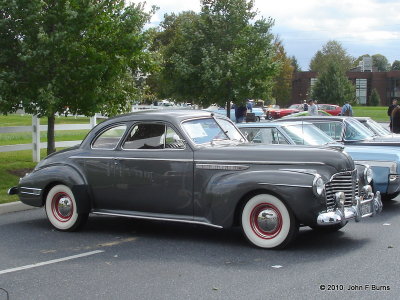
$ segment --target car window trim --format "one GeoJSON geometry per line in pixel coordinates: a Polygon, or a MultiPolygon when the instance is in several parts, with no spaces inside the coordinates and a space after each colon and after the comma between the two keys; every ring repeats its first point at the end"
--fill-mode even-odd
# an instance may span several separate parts
{"type": "Polygon", "coordinates": [[[116,124],[111,124],[108,126],[102,129],[92,140],[90,144],[91,151],[92,150],[103,150],[112,151],[117,149],[119,144],[126,134],[129,126],[125,123],[114,123],[116,124]],[[111,149],[107,148],[93,148],[93,145],[102,134],[108,130],[114,128],[118,127],[120,126],[125,126],[125,131],[123,135],[120,138],[115,147],[111,149]]]}
{"type": "Polygon", "coordinates": [[[119,148],[123,151],[135,151],[146,152],[150,150],[151,151],[165,151],[163,150],[170,151],[183,151],[187,149],[187,142],[183,137],[182,139],[182,134],[171,124],[169,122],[161,121],[146,121],[138,120],[134,122],[133,122],[127,131],[123,141],[120,142],[120,146],[119,148]],[[159,124],[164,125],[164,145],[163,143],[164,148],[160,149],[125,149],[123,146],[129,134],[137,124],[159,124]],[[173,129],[179,136],[184,142],[184,148],[165,148],[166,142],[166,137],[167,127],[169,127],[173,129]]]}

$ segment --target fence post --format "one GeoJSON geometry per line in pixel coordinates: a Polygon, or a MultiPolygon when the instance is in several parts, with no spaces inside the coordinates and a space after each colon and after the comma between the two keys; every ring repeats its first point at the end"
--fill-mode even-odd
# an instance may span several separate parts
{"type": "Polygon", "coordinates": [[[33,162],[39,162],[40,160],[40,119],[36,116],[38,115],[33,115],[32,118],[32,145],[33,149],[32,150],[33,162]]]}
{"type": "Polygon", "coordinates": [[[96,126],[97,120],[96,114],[93,115],[95,116],[90,117],[90,122],[91,128],[94,128],[96,126]]]}

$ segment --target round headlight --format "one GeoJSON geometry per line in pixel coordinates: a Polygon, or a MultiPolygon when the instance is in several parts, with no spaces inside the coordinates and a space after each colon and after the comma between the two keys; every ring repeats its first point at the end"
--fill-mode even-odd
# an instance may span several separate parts
{"type": "Polygon", "coordinates": [[[367,184],[370,184],[373,178],[373,173],[372,169],[368,166],[367,165],[364,171],[364,179],[367,184]]]}
{"type": "Polygon", "coordinates": [[[325,186],[323,179],[318,175],[316,175],[313,182],[313,189],[315,194],[319,196],[321,196],[323,194],[325,186]]]}

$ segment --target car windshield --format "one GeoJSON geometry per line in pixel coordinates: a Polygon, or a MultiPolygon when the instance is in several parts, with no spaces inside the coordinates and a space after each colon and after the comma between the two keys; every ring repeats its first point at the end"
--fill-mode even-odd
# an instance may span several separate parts
{"type": "Polygon", "coordinates": [[[321,145],[333,143],[337,143],[322,131],[313,125],[309,124],[299,124],[297,125],[293,125],[283,126],[282,129],[297,145],[321,145]]]}
{"type": "Polygon", "coordinates": [[[381,136],[390,135],[391,133],[376,122],[373,120],[367,120],[366,122],[362,122],[362,124],[372,131],[377,135],[381,136]]]}
{"type": "Polygon", "coordinates": [[[346,119],[345,121],[346,125],[345,130],[345,134],[344,139],[348,141],[352,141],[363,140],[368,139],[374,136],[374,133],[372,132],[358,121],[353,119],[346,119]]]}
{"type": "Polygon", "coordinates": [[[222,119],[206,118],[201,119],[197,119],[188,121],[182,123],[182,126],[193,142],[197,144],[202,144],[215,142],[220,141],[244,141],[244,138],[238,130],[230,121],[222,119]]]}

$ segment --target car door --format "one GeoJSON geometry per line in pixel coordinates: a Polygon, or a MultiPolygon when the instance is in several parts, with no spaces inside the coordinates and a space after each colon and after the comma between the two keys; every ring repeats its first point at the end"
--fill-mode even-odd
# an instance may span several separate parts
{"type": "Polygon", "coordinates": [[[193,150],[184,142],[176,129],[169,124],[158,122],[136,122],[132,127],[121,144],[121,148],[118,152],[115,164],[115,175],[114,179],[115,193],[110,209],[159,214],[171,214],[185,216],[193,216],[193,150]]]}
{"type": "Polygon", "coordinates": [[[120,141],[124,135],[127,129],[127,124],[113,124],[100,132],[93,140],[88,151],[83,153],[80,155],[73,158],[81,167],[84,170],[86,179],[91,190],[91,193],[93,197],[93,209],[102,208],[110,203],[114,198],[115,188],[114,184],[115,172],[115,159],[116,149],[120,141]]]}

